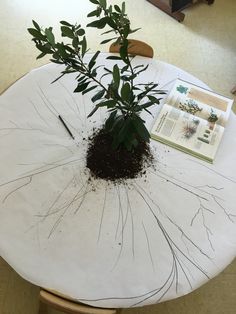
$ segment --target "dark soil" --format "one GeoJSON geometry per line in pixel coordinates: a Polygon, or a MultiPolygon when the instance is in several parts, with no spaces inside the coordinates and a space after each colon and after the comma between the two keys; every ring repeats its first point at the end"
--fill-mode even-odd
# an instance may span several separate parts
{"type": "Polygon", "coordinates": [[[146,173],[146,167],[152,164],[153,160],[153,157],[150,151],[149,144],[145,142],[141,142],[133,151],[128,151],[122,147],[117,150],[113,150],[111,147],[112,141],[111,135],[107,133],[102,129],[95,132],[89,139],[89,145],[87,153],[87,168],[89,168],[93,177],[112,181],[133,178],[146,173]]]}

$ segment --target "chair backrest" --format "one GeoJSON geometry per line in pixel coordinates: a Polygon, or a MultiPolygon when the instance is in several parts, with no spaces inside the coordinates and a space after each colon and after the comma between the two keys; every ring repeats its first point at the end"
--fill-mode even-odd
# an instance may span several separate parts
{"type": "MultiPolygon", "coordinates": [[[[65,313],[74,314],[117,314],[119,310],[113,309],[99,308],[90,306],[85,304],[79,303],[73,301],[60,296],[54,294],[48,291],[41,289],[40,292],[40,302],[41,302],[50,306],[55,309],[56,309],[65,313]]],[[[41,314],[45,313],[45,310],[42,310],[42,306],[40,311],[39,309],[39,313],[41,314]]]]}
{"type": "MultiPolygon", "coordinates": [[[[153,53],[153,48],[144,42],[138,40],[130,39],[129,41],[128,52],[132,55],[138,55],[146,57],[153,58],[154,52],[153,53]]],[[[114,43],[110,45],[109,52],[114,53],[118,53],[120,48],[120,45],[118,44],[114,44],[114,43]]]]}

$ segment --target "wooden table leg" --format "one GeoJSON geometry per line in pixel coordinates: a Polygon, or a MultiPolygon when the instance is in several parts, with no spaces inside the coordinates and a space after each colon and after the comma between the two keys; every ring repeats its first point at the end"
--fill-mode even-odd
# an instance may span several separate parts
{"type": "Polygon", "coordinates": [[[170,7],[167,3],[162,0],[146,0],[151,3],[169,15],[177,20],[177,21],[182,22],[184,20],[185,14],[179,11],[175,12],[172,12],[170,7]]]}

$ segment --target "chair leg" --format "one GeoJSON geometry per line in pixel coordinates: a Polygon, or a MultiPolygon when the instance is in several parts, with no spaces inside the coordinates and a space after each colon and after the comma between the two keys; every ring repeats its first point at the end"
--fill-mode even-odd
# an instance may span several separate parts
{"type": "Polygon", "coordinates": [[[184,20],[185,14],[179,11],[175,12],[172,12],[170,6],[165,2],[167,1],[159,0],[146,0],[151,3],[175,19],[179,22],[182,22],[184,20]]]}
{"type": "Polygon", "coordinates": [[[38,314],[48,314],[48,309],[47,304],[43,303],[44,302],[39,301],[39,309],[38,314]]]}

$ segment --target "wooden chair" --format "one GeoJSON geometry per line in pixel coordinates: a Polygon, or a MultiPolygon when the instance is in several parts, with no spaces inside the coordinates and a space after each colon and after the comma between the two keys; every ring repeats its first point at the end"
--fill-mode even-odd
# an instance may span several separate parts
{"type": "Polygon", "coordinates": [[[56,294],[49,292],[51,291],[41,289],[39,297],[40,301],[39,311],[38,314],[48,314],[47,308],[48,304],[51,307],[64,313],[75,314],[117,314],[121,312],[121,310],[119,309],[111,309],[94,307],[84,304],[76,302],[71,299],[67,299],[64,295],[63,297],[56,294]]]}
{"type": "MultiPolygon", "coordinates": [[[[153,53],[153,48],[144,42],[138,40],[130,39],[129,42],[128,50],[129,54],[134,55],[138,55],[146,57],[153,58],[154,52],[153,53]]],[[[119,53],[120,45],[114,43],[110,45],[109,52],[114,53],[119,53]]]]}
{"type": "Polygon", "coordinates": [[[155,6],[175,19],[179,22],[181,22],[184,20],[185,16],[185,14],[181,12],[181,10],[198,2],[202,2],[203,1],[207,3],[210,5],[214,3],[214,0],[146,0],[151,3],[155,6]]]}

